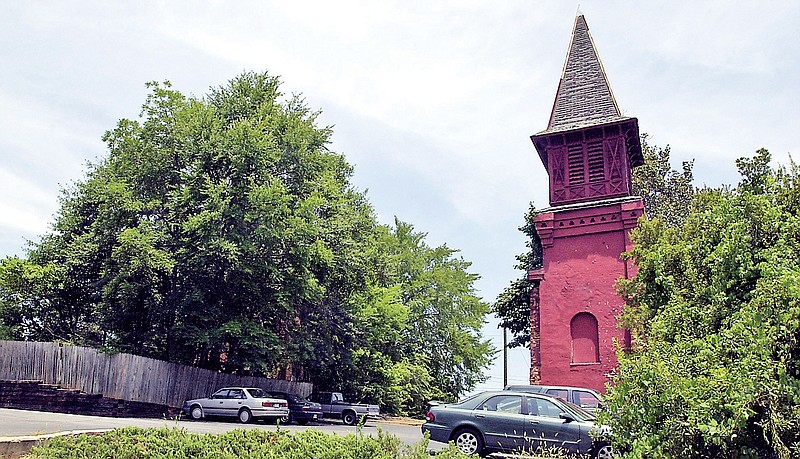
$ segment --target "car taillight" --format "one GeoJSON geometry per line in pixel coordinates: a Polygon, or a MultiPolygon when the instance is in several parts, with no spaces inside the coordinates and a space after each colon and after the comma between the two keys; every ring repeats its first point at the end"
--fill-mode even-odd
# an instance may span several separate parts
{"type": "Polygon", "coordinates": [[[262,407],[276,407],[278,408],[283,407],[287,407],[288,405],[287,403],[273,402],[262,402],[262,407]]]}
{"type": "Polygon", "coordinates": [[[431,422],[435,421],[435,417],[433,413],[429,411],[428,411],[425,416],[427,421],[430,422],[431,422]]]}

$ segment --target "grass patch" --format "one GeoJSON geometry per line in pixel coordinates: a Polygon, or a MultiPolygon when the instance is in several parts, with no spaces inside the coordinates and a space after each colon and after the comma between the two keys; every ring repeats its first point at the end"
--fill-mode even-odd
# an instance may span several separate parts
{"type": "MultiPolygon", "coordinates": [[[[379,430],[377,437],[360,434],[335,435],[313,430],[291,433],[285,430],[269,431],[254,429],[239,429],[220,434],[195,434],[176,428],[145,429],[131,427],[114,430],[100,435],[84,435],[54,438],[46,446],[33,447],[30,458],[43,459],[106,459],[188,458],[229,459],[240,458],[307,459],[430,459],[427,438],[413,445],[405,445],[396,437],[379,430]]],[[[458,452],[452,446],[436,454],[437,459],[465,459],[469,457],[458,452]]]]}

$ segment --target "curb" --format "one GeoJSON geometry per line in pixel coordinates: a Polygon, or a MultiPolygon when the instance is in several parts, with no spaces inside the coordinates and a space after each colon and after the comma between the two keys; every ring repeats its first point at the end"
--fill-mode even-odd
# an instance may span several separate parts
{"type": "Polygon", "coordinates": [[[393,417],[385,417],[378,420],[380,422],[403,425],[416,426],[420,426],[425,423],[425,421],[411,418],[393,417]]]}
{"type": "Polygon", "coordinates": [[[83,434],[101,434],[114,429],[97,429],[95,430],[84,430],[66,431],[40,435],[12,437],[0,437],[0,459],[16,459],[29,454],[32,447],[38,445],[45,444],[53,438],[65,436],[75,436],[83,434]]]}

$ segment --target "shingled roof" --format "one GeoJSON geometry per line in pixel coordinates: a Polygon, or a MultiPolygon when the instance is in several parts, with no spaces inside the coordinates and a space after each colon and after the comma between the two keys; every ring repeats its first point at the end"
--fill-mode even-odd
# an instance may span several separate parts
{"type": "Polygon", "coordinates": [[[584,16],[580,14],[576,18],[570,45],[547,129],[539,134],[544,134],[581,128],[629,119],[621,115],[592,39],[584,16]]]}

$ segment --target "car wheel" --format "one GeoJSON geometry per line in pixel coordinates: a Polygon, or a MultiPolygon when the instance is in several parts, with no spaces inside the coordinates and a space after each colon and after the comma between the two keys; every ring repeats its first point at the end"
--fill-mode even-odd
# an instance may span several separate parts
{"type": "Polygon", "coordinates": [[[244,424],[249,423],[252,419],[252,415],[249,409],[245,408],[241,410],[240,410],[238,414],[238,421],[244,424]]]}
{"type": "Polygon", "coordinates": [[[346,411],[342,413],[342,419],[344,424],[352,426],[352,425],[356,425],[358,419],[355,412],[351,411],[346,411]]]}
{"type": "Polygon", "coordinates": [[[462,453],[470,455],[476,454],[480,455],[483,449],[483,441],[479,433],[472,429],[464,429],[458,431],[453,437],[454,444],[462,453]]]}
{"type": "Polygon", "coordinates": [[[280,423],[283,424],[289,424],[293,421],[292,420],[290,413],[289,415],[283,416],[280,419],[280,423]]]}
{"type": "Polygon", "coordinates": [[[596,459],[613,459],[615,456],[613,452],[613,449],[611,445],[607,443],[600,443],[596,449],[593,457],[596,459]]]}
{"type": "Polygon", "coordinates": [[[203,413],[202,409],[199,405],[195,405],[191,407],[190,414],[191,419],[196,420],[201,420],[203,417],[203,413]]]}

